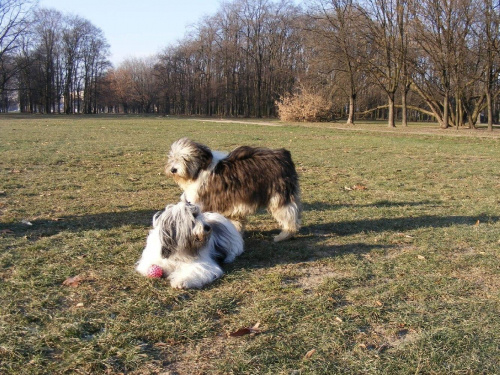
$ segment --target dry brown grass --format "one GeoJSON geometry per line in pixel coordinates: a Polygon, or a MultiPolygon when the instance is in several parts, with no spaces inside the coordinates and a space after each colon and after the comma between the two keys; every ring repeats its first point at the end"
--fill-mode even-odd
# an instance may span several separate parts
{"type": "Polygon", "coordinates": [[[331,111],[332,104],[321,95],[303,87],[298,93],[285,95],[282,99],[276,102],[280,120],[284,121],[305,122],[314,122],[330,120],[332,116],[331,111]]]}
{"type": "Polygon", "coordinates": [[[211,123],[185,119],[127,116],[0,116],[0,339],[0,373],[11,374],[274,374],[500,374],[498,361],[500,239],[498,138],[449,136],[457,130],[417,133],[427,126],[417,125],[387,133],[384,124],[361,124],[345,129],[336,124],[286,124],[278,127],[239,123],[211,123]],[[192,291],[172,290],[166,280],[150,280],[137,275],[133,267],[143,248],[154,212],[177,200],[181,192],[162,172],[169,144],[185,135],[219,150],[230,150],[242,144],[289,148],[299,171],[304,208],[303,227],[294,240],[276,244],[271,240],[279,230],[271,216],[264,212],[250,217],[245,235],[245,253],[225,267],[226,275],[206,288],[192,291]],[[260,323],[261,334],[231,337],[227,334],[260,323]],[[83,281],[76,288],[63,285],[65,278],[81,274],[83,281]]]}

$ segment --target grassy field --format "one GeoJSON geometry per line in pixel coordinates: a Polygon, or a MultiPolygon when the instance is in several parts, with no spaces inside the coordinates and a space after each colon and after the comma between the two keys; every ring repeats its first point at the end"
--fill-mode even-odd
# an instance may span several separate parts
{"type": "Polygon", "coordinates": [[[268,126],[250,123],[225,123],[155,117],[46,117],[1,116],[0,121],[0,373],[9,374],[301,374],[500,374],[500,139],[497,133],[484,137],[457,130],[436,131],[428,125],[386,132],[385,125],[360,125],[355,128],[337,129],[335,124],[268,126]],[[245,235],[246,252],[227,268],[225,276],[203,290],[180,291],[171,289],[167,281],[142,278],[133,270],[142,250],[153,213],[178,199],[180,191],[162,172],[169,144],[184,135],[223,151],[245,144],[287,148],[291,151],[301,179],[304,212],[302,229],[295,239],[275,245],[271,237],[280,231],[266,211],[251,217],[245,235]],[[256,333],[234,337],[229,334],[257,325],[256,333]],[[64,286],[66,278],[79,275],[82,282],[64,286]]]}

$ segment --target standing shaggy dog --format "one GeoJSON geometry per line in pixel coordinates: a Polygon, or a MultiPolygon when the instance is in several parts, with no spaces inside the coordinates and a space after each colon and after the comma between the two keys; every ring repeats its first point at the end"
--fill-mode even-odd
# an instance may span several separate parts
{"type": "Polygon", "coordinates": [[[212,151],[206,146],[185,138],[172,143],[166,167],[166,174],[173,176],[174,181],[184,190],[183,199],[200,206],[202,210],[218,212],[231,219],[238,229],[242,230],[245,217],[260,208],[267,208],[280,225],[282,229],[281,233],[273,239],[277,242],[290,238],[299,230],[301,213],[300,202],[300,191],[297,173],[289,151],[284,149],[270,149],[257,147],[243,146],[237,148],[228,154],[212,151]]]}

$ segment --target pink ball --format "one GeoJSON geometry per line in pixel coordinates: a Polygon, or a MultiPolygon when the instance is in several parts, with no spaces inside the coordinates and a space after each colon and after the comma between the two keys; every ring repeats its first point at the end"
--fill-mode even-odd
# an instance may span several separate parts
{"type": "Polygon", "coordinates": [[[148,270],[147,272],[147,276],[150,278],[161,278],[163,274],[163,271],[161,267],[157,265],[151,265],[148,270]]]}

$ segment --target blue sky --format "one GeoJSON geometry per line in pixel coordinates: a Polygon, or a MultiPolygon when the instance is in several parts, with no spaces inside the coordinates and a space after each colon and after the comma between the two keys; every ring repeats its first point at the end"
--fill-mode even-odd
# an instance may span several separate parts
{"type": "Polygon", "coordinates": [[[195,23],[206,15],[214,15],[219,8],[221,0],[80,0],[39,0],[39,6],[47,8],[53,8],[65,13],[78,15],[88,20],[97,27],[102,29],[111,48],[111,61],[116,66],[125,59],[131,57],[144,57],[154,55],[166,47],[183,38],[189,26],[195,23]]]}

